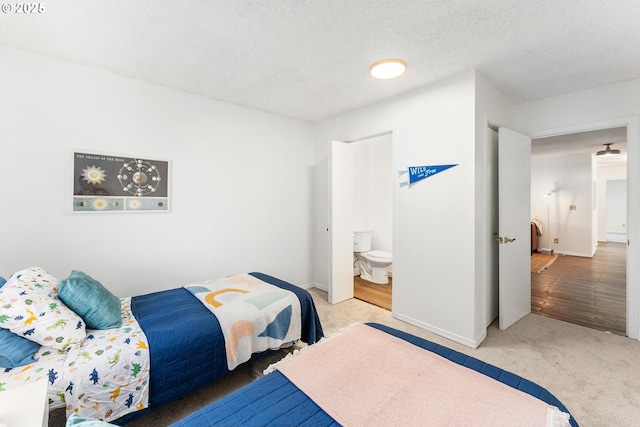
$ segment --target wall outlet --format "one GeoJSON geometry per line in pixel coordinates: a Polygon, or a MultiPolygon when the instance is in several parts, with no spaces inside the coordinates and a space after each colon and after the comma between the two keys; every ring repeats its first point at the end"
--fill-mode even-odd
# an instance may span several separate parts
{"type": "Polygon", "coordinates": [[[553,240],[554,240],[554,244],[559,244],[559,238],[555,237],[553,240]]]}

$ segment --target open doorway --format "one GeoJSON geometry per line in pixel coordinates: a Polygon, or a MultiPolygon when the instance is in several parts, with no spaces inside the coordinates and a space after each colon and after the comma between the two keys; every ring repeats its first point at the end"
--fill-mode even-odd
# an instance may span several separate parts
{"type": "Polygon", "coordinates": [[[389,132],[353,141],[331,141],[329,156],[329,193],[330,197],[329,216],[329,303],[334,304],[354,297],[354,278],[364,272],[364,279],[378,286],[392,286],[385,280],[381,280],[381,276],[392,276],[393,263],[392,246],[394,198],[395,188],[395,172],[393,166],[393,134],[389,132]],[[366,245],[359,245],[357,249],[355,243],[357,230],[361,234],[370,236],[366,245]],[[375,251],[383,252],[382,256],[375,255],[375,251]]]}
{"type": "Polygon", "coordinates": [[[626,234],[619,244],[609,237],[613,231],[618,239],[626,230],[626,191],[624,203],[615,204],[607,194],[610,180],[626,181],[627,173],[626,161],[627,127],[621,126],[612,128],[532,139],[532,242],[539,237],[537,244],[532,244],[532,253],[550,259],[537,267],[532,262],[532,312],[581,325],[626,336],[627,296],[626,234]],[[620,155],[592,158],[592,153],[605,149],[605,144],[613,144],[611,148],[621,150],[620,155]],[[536,236],[534,230],[539,227],[542,235],[536,236]]]}
{"type": "Polygon", "coordinates": [[[354,272],[354,297],[391,311],[392,299],[393,266],[392,259],[392,225],[394,180],[393,169],[392,134],[388,133],[352,142],[353,150],[353,217],[354,237],[358,233],[370,233],[370,244],[363,248],[359,248],[354,244],[353,268],[354,272]],[[389,263],[382,262],[386,258],[389,263]]]}

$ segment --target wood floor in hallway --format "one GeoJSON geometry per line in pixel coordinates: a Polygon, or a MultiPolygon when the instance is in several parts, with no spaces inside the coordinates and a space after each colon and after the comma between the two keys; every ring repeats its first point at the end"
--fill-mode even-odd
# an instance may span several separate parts
{"type": "Polygon", "coordinates": [[[354,276],[354,297],[361,300],[388,310],[391,310],[392,278],[389,276],[389,283],[382,285],[366,281],[358,276],[354,276]]]}
{"type": "Polygon", "coordinates": [[[532,304],[531,309],[533,313],[620,335],[626,336],[626,243],[608,243],[600,242],[593,258],[560,255],[554,263],[539,274],[531,272],[532,304]]]}
{"type": "MultiPolygon", "coordinates": [[[[600,242],[593,258],[560,255],[554,263],[539,274],[531,272],[531,311],[536,314],[620,335],[626,336],[626,244],[600,242]]],[[[392,277],[387,286],[368,282],[355,275],[354,280],[354,297],[391,311],[392,277]]]]}

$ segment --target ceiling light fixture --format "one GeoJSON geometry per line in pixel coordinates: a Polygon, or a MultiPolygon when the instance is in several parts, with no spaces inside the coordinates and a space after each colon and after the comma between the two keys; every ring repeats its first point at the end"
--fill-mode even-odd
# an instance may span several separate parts
{"type": "Polygon", "coordinates": [[[404,61],[397,59],[386,59],[377,62],[373,64],[370,68],[370,72],[371,76],[377,79],[390,79],[398,77],[404,73],[406,69],[406,64],[404,61]]]}
{"type": "Polygon", "coordinates": [[[607,147],[605,148],[607,149],[599,151],[595,154],[598,156],[605,156],[616,155],[620,154],[620,150],[616,149],[611,149],[610,146],[614,143],[606,143],[608,144],[603,144],[607,147]]]}

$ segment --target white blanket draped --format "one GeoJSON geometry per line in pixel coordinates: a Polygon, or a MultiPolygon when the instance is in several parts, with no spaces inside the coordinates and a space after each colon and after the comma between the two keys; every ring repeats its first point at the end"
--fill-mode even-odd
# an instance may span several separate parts
{"type": "Polygon", "coordinates": [[[276,349],[301,338],[301,313],[300,302],[294,293],[270,284],[248,274],[243,274],[183,286],[192,293],[217,317],[224,335],[228,369],[232,370],[240,364],[250,359],[252,354],[270,349],[276,349]]]}

